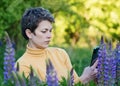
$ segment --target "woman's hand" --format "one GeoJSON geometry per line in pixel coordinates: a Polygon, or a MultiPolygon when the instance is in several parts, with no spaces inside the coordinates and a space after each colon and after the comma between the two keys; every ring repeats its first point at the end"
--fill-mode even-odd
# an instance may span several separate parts
{"type": "Polygon", "coordinates": [[[97,68],[98,62],[98,60],[96,60],[96,61],[91,67],[89,66],[85,68],[81,76],[80,77],[81,82],[84,84],[85,84],[92,80],[96,77],[97,73],[98,72],[96,66],[97,68]]]}

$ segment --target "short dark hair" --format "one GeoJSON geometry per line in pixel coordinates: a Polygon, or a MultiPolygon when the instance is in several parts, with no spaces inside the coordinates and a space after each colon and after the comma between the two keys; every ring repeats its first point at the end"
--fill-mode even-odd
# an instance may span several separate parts
{"type": "Polygon", "coordinates": [[[41,7],[34,7],[36,8],[31,8],[25,11],[22,17],[21,22],[21,28],[23,37],[27,40],[29,39],[26,34],[25,31],[27,29],[28,29],[32,32],[34,32],[36,28],[37,28],[39,23],[43,20],[47,20],[51,22],[52,24],[54,22],[54,18],[51,13],[47,10],[41,7]]]}

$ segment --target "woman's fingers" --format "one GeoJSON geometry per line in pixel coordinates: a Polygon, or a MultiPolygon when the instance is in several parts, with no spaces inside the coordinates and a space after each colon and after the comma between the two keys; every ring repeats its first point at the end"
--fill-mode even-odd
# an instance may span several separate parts
{"type": "Polygon", "coordinates": [[[98,63],[98,60],[96,60],[96,62],[90,67],[92,72],[91,75],[95,77],[96,76],[98,71],[96,67],[97,67],[98,63]]]}
{"type": "Polygon", "coordinates": [[[91,67],[91,69],[94,69],[92,70],[96,69],[96,68],[98,64],[98,60],[96,60],[96,61],[91,67]]]}

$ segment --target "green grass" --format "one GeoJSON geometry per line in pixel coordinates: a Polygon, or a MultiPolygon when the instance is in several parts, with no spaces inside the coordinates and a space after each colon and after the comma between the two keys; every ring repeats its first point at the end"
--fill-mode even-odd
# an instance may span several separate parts
{"type": "Polygon", "coordinates": [[[66,51],[70,57],[71,61],[72,64],[78,74],[79,75],[80,75],[85,67],[90,65],[91,57],[91,55],[92,51],[88,48],[71,48],[73,49],[69,48],[65,48],[66,51]]]}

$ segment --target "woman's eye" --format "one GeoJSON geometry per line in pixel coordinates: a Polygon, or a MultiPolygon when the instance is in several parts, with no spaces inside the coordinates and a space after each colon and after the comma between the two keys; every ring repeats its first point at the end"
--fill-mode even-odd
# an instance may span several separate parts
{"type": "Polygon", "coordinates": [[[46,31],[41,31],[42,33],[46,33],[46,31]]]}
{"type": "Polygon", "coordinates": [[[52,29],[49,31],[52,32],[52,29]]]}

